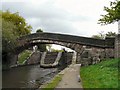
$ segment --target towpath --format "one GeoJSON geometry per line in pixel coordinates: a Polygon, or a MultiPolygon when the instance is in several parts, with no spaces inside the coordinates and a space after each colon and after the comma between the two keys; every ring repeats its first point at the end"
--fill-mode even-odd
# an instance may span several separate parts
{"type": "Polygon", "coordinates": [[[62,75],[63,73],[63,75],[62,79],[58,85],[55,90],[57,90],[57,88],[82,88],[82,85],[80,80],[79,82],[80,75],[79,77],[80,73],[79,75],[80,71],[80,64],[71,64],[70,66],[61,72],[62,75]]]}

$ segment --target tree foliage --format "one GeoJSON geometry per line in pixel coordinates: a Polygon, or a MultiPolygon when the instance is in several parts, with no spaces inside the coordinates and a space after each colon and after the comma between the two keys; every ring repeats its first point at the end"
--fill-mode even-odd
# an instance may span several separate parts
{"type": "Polygon", "coordinates": [[[38,29],[37,28],[36,33],[43,32],[43,30],[42,29],[38,29]]]}
{"type": "Polygon", "coordinates": [[[60,50],[52,48],[51,51],[52,52],[64,52],[64,50],[60,50]]]}
{"type": "Polygon", "coordinates": [[[102,32],[98,33],[97,35],[93,35],[92,38],[101,39],[105,39],[107,37],[115,37],[116,35],[116,33],[114,32],[110,32],[112,31],[106,33],[106,34],[102,32]]]}
{"type": "Polygon", "coordinates": [[[116,35],[116,33],[114,32],[107,32],[106,35],[106,37],[115,37],[116,35]]]}
{"type": "Polygon", "coordinates": [[[13,50],[13,49],[16,45],[16,40],[17,36],[16,36],[14,31],[17,27],[11,22],[8,22],[3,19],[2,22],[2,51],[3,53],[8,52],[12,50],[13,50]]]}
{"type": "Polygon", "coordinates": [[[99,39],[104,39],[99,35],[92,35],[92,38],[99,39]]]}
{"type": "Polygon", "coordinates": [[[104,10],[105,11],[108,13],[105,15],[100,15],[103,17],[97,21],[100,21],[98,23],[102,25],[105,25],[113,23],[120,20],[120,1],[118,0],[117,0],[113,2],[110,2],[110,7],[106,7],[105,5],[104,10]]]}
{"type": "Polygon", "coordinates": [[[1,15],[0,13],[0,19],[2,20],[2,52],[5,53],[9,53],[7,52],[13,51],[13,50],[15,47],[17,43],[16,44],[16,39],[23,35],[29,34],[31,31],[32,27],[26,23],[24,18],[21,16],[20,16],[18,12],[16,13],[12,13],[8,11],[2,12],[4,11],[0,11],[1,15]]]}
{"type": "Polygon", "coordinates": [[[14,30],[15,34],[15,35],[20,36],[25,35],[30,33],[32,29],[32,27],[26,23],[25,19],[21,16],[20,16],[18,12],[14,13],[8,12],[10,11],[4,11],[6,12],[2,12],[2,19],[3,19],[8,22],[12,22],[17,28],[14,30]]]}
{"type": "Polygon", "coordinates": [[[104,39],[105,37],[105,35],[103,31],[99,32],[97,35],[93,35],[92,38],[100,39],[104,39]]]}
{"type": "Polygon", "coordinates": [[[2,12],[4,11],[0,11],[0,21],[3,21],[1,22],[0,22],[0,26],[2,26],[2,27],[0,27],[1,28],[2,28],[2,60],[3,68],[8,67],[9,67],[10,62],[9,59],[9,58],[14,51],[15,54],[15,48],[17,45],[16,39],[20,37],[21,36],[28,34],[31,32],[32,27],[26,23],[24,18],[23,17],[18,14],[20,13],[12,13],[8,11],[2,12]],[[1,24],[2,22],[2,25],[1,24]]]}

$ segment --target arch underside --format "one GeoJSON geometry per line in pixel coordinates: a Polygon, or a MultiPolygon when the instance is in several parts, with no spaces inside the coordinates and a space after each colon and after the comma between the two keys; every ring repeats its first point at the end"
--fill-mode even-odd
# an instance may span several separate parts
{"type": "Polygon", "coordinates": [[[31,41],[19,47],[18,50],[19,51],[21,52],[23,50],[35,45],[40,44],[55,44],[59,45],[64,46],[71,49],[77,51],[75,52],[80,52],[80,48],[81,49],[83,45],[73,43],[67,42],[63,42],[50,40],[34,40],[32,41],[31,41]]]}

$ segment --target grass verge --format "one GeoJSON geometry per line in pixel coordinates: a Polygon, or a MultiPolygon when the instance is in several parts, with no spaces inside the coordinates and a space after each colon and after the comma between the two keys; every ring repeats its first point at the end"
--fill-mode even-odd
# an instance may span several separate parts
{"type": "Polygon", "coordinates": [[[84,67],[81,67],[80,71],[80,75],[82,80],[83,87],[86,88],[118,88],[118,81],[120,81],[120,78],[118,74],[118,68],[120,67],[120,63],[119,65],[118,63],[120,60],[116,59],[108,59],[110,60],[103,61],[95,65],[88,66],[84,67]]]}
{"type": "Polygon", "coordinates": [[[23,51],[23,52],[19,54],[18,60],[18,64],[23,64],[23,63],[29,56],[32,52],[30,50],[27,50],[23,51]]]}
{"type": "Polygon", "coordinates": [[[62,79],[63,74],[59,74],[55,76],[52,81],[48,83],[42,87],[42,90],[54,90],[54,89],[62,79]]]}

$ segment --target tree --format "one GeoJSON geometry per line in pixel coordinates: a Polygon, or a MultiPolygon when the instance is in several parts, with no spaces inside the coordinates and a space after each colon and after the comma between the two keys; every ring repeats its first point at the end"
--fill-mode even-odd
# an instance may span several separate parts
{"type": "Polygon", "coordinates": [[[16,40],[17,36],[15,34],[14,29],[15,31],[17,27],[11,22],[8,22],[3,19],[2,22],[2,52],[5,53],[10,52],[12,50],[13,51],[16,45],[16,40]]]}
{"type": "Polygon", "coordinates": [[[100,34],[94,35],[93,34],[92,38],[101,39],[105,39],[107,37],[115,37],[116,35],[116,33],[114,32],[110,32],[112,31],[106,33],[106,34],[102,32],[98,33],[100,34]]]}
{"type": "Polygon", "coordinates": [[[13,51],[13,49],[16,45],[16,43],[15,43],[17,38],[19,38],[19,37],[30,33],[32,28],[29,24],[28,26],[27,23],[26,23],[24,18],[21,16],[20,16],[18,12],[16,13],[12,13],[8,11],[2,12],[1,10],[0,13],[1,13],[0,15],[2,22],[2,40],[3,44],[2,46],[3,50],[1,51],[6,52],[13,51]]]}
{"type": "Polygon", "coordinates": [[[15,48],[17,45],[16,39],[19,38],[19,37],[30,33],[32,28],[29,24],[28,26],[27,23],[26,23],[24,18],[23,17],[18,14],[20,13],[12,13],[8,11],[2,12],[1,10],[0,13],[0,21],[3,21],[1,22],[0,23],[2,30],[2,61],[3,59],[2,63],[8,65],[10,64],[9,59],[10,55],[14,52],[15,54],[15,48]]]}
{"type": "Polygon", "coordinates": [[[52,44],[48,44],[46,45],[47,51],[51,52],[52,50],[52,44]]]}
{"type": "Polygon", "coordinates": [[[14,30],[16,30],[17,27],[11,22],[8,22],[3,19],[2,20],[2,59],[3,69],[6,68],[8,68],[10,63],[9,60],[9,55],[11,51],[14,52],[15,52],[14,49],[16,46],[17,45],[16,40],[17,36],[15,35],[14,30]]]}
{"type": "Polygon", "coordinates": [[[106,37],[115,37],[116,35],[116,33],[114,32],[107,32],[106,35],[106,37]]]}
{"type": "Polygon", "coordinates": [[[3,44],[2,46],[3,50],[1,51],[5,52],[9,52],[14,50],[12,49],[16,46],[17,42],[16,44],[16,39],[23,35],[29,34],[32,28],[29,24],[28,26],[27,23],[26,23],[24,18],[21,16],[20,16],[18,12],[16,13],[12,13],[8,11],[3,12],[1,11],[0,10],[1,15],[0,13],[0,18],[2,21],[2,44],[3,44]]]}
{"type": "Polygon", "coordinates": [[[42,29],[38,29],[37,28],[36,33],[43,32],[43,30],[42,29]]]}
{"type": "Polygon", "coordinates": [[[52,48],[51,47],[51,51],[54,52],[64,52],[64,50],[60,50],[52,48]]]}
{"type": "Polygon", "coordinates": [[[92,35],[92,38],[99,39],[103,39],[99,36],[101,35],[92,35]]]}
{"type": "Polygon", "coordinates": [[[113,2],[110,2],[110,7],[104,7],[104,9],[107,13],[106,15],[102,15],[101,14],[102,18],[98,20],[98,23],[102,25],[105,25],[113,23],[120,20],[120,1],[118,0],[117,0],[113,2]]]}
{"type": "Polygon", "coordinates": [[[2,12],[2,19],[3,19],[8,22],[11,22],[18,28],[14,29],[14,31],[15,35],[19,37],[20,36],[22,36],[30,33],[32,29],[32,27],[26,23],[25,19],[21,16],[20,16],[18,12],[14,13],[8,12],[10,11],[4,11],[6,12],[2,12]]]}
{"type": "Polygon", "coordinates": [[[92,38],[100,39],[104,39],[105,37],[105,35],[103,31],[99,32],[97,35],[93,35],[92,38]]]}

